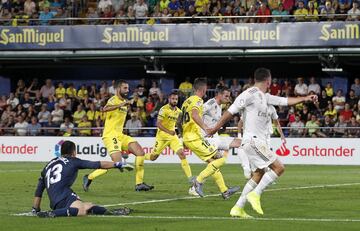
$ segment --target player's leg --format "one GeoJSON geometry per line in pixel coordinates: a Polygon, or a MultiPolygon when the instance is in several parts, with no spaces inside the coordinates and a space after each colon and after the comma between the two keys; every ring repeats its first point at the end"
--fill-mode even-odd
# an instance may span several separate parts
{"type": "Polygon", "coordinates": [[[129,215],[131,211],[131,209],[126,207],[122,208],[118,208],[110,210],[104,207],[99,205],[95,205],[89,202],[85,202],[84,205],[84,209],[86,213],[86,214],[91,215],[129,215]]]}
{"type": "Polygon", "coordinates": [[[248,157],[244,151],[242,147],[241,147],[239,148],[238,149],[238,155],[241,161],[241,165],[243,169],[243,173],[245,178],[248,179],[250,179],[252,175],[251,168],[250,170],[250,165],[248,157]]]}
{"type": "Polygon", "coordinates": [[[135,191],[147,191],[151,190],[155,187],[154,186],[145,184],[144,181],[144,164],[145,156],[144,158],[145,153],[144,153],[143,149],[138,142],[133,139],[132,137],[124,135],[124,142],[123,140],[124,145],[122,146],[124,150],[128,150],[136,156],[135,162],[136,176],[136,182],[135,191]]]}
{"type": "MultiPolygon", "coordinates": [[[[103,141],[104,144],[107,149],[108,154],[109,154],[113,161],[122,161],[121,152],[121,140],[117,137],[105,137],[104,136],[103,141]]],[[[83,178],[83,187],[84,191],[88,191],[90,185],[94,179],[107,173],[108,169],[98,169],[88,174],[90,175],[85,175],[83,178]]]]}
{"type": "Polygon", "coordinates": [[[177,154],[181,162],[181,166],[183,170],[184,173],[189,181],[190,182],[191,182],[192,176],[192,172],[189,164],[184,153],[183,145],[182,144],[177,136],[173,136],[175,137],[170,141],[169,145],[172,150],[177,154]]]}
{"type": "Polygon", "coordinates": [[[56,207],[52,211],[48,211],[38,212],[37,215],[38,217],[45,218],[63,217],[72,216],[78,216],[80,211],[82,208],[82,203],[83,203],[75,193],[71,193],[70,195],[61,201],[57,203],[56,207]]]}
{"type": "Polygon", "coordinates": [[[229,145],[229,148],[239,148],[241,144],[241,139],[236,138],[234,139],[233,139],[229,145]]]}
{"type": "Polygon", "coordinates": [[[155,161],[166,147],[169,145],[170,141],[166,140],[160,140],[156,139],[155,146],[154,144],[153,151],[150,153],[146,153],[145,156],[145,160],[148,160],[155,161]]]}

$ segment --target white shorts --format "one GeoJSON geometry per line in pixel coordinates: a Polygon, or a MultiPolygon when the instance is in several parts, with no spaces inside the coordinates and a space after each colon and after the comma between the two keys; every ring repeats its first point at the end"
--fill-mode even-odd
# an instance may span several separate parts
{"type": "Polygon", "coordinates": [[[220,137],[219,135],[215,135],[212,137],[206,138],[210,144],[216,147],[220,150],[228,150],[230,149],[230,145],[232,141],[231,139],[228,139],[224,137],[220,137]]]}
{"type": "Polygon", "coordinates": [[[250,165],[251,171],[255,171],[257,169],[263,169],[267,167],[273,163],[277,158],[276,154],[271,150],[267,143],[256,138],[251,138],[251,140],[244,141],[242,147],[248,157],[250,165]]]}

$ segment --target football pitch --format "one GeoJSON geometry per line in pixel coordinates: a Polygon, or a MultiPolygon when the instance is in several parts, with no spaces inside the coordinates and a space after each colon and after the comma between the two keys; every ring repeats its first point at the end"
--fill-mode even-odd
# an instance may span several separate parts
{"type": "MultiPolygon", "coordinates": [[[[270,186],[262,197],[262,205],[266,215],[257,215],[248,204],[245,210],[256,219],[242,220],[229,217],[229,211],[239,197],[238,193],[225,202],[220,195],[212,179],[208,179],[204,186],[206,198],[196,198],[188,195],[187,191],[189,186],[179,164],[145,164],[145,182],[155,186],[155,190],[148,192],[134,192],[134,172],[121,173],[115,169],[110,170],[107,174],[96,179],[91,186],[90,191],[85,193],[81,187],[82,176],[91,170],[83,170],[79,172],[79,176],[72,189],[85,201],[90,201],[111,208],[126,206],[135,209],[133,213],[128,217],[99,216],[44,219],[20,215],[31,210],[33,196],[39,175],[44,163],[0,163],[0,230],[6,231],[19,230],[25,231],[56,230],[155,230],[159,231],[164,230],[269,230],[279,231],[312,230],[360,230],[360,166],[300,166],[288,165],[284,174],[275,185],[270,186]]],[[[227,185],[239,185],[243,187],[245,180],[242,174],[242,169],[237,165],[225,165],[222,170],[227,185]]],[[[49,205],[45,191],[43,199],[41,210],[49,210],[49,205]]],[[[205,166],[192,164],[192,170],[194,175],[198,174],[205,166]]]]}

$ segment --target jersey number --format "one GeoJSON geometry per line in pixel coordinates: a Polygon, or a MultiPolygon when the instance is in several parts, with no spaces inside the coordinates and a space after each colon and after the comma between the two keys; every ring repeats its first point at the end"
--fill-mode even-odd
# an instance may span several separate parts
{"type": "Polygon", "coordinates": [[[182,123],[184,124],[189,122],[190,121],[190,117],[189,112],[186,112],[187,107],[184,107],[182,111],[182,123]]]}
{"type": "Polygon", "coordinates": [[[58,164],[54,166],[46,172],[46,176],[47,188],[49,188],[51,184],[54,184],[60,181],[61,180],[61,176],[62,170],[63,168],[61,164],[58,164]]]}

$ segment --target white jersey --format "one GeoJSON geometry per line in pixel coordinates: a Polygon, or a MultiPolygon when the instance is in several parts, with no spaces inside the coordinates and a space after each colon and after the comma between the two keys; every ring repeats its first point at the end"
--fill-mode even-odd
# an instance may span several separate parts
{"type": "MultiPolygon", "coordinates": [[[[203,120],[206,125],[211,128],[213,128],[220,119],[222,114],[222,112],[221,105],[218,105],[214,97],[205,103],[203,105],[203,120]]],[[[203,135],[205,135],[205,133],[203,130],[203,135]]]]}
{"type": "Polygon", "coordinates": [[[270,95],[269,93],[264,93],[256,87],[249,88],[238,96],[235,101],[228,110],[232,115],[242,112],[243,122],[243,129],[244,133],[243,138],[244,141],[250,140],[252,137],[256,137],[264,142],[267,142],[267,138],[269,134],[269,126],[272,126],[272,122],[271,113],[272,109],[269,108],[269,105],[276,105],[287,106],[288,102],[287,98],[270,95]]]}

